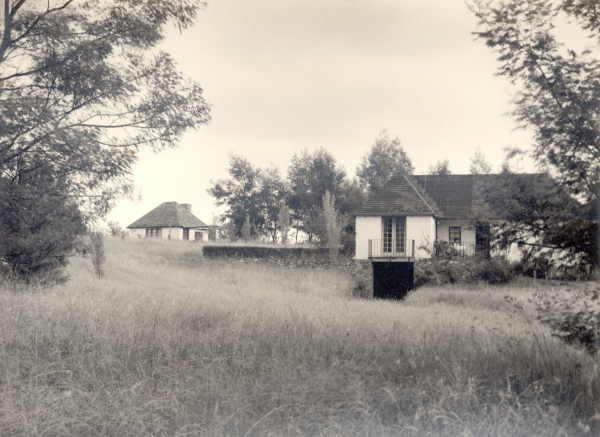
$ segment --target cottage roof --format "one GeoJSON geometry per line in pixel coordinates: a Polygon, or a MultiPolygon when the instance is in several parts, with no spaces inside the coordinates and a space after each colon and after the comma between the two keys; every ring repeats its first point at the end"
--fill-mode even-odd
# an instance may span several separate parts
{"type": "Polygon", "coordinates": [[[162,227],[178,227],[189,228],[206,227],[208,226],[191,213],[191,205],[187,204],[179,204],[176,202],[164,202],[128,226],[126,228],[139,228],[162,227]]]}
{"type": "Polygon", "coordinates": [[[388,182],[384,188],[373,193],[369,197],[367,201],[359,210],[356,215],[414,215],[418,216],[431,215],[439,215],[440,211],[435,201],[422,188],[416,179],[403,172],[396,175],[388,182]]]}
{"type": "MultiPolygon", "coordinates": [[[[484,214],[489,217],[496,215],[489,210],[484,200],[484,190],[493,189],[503,183],[505,175],[496,174],[488,175],[415,175],[408,178],[415,181],[414,188],[408,184],[402,182],[402,175],[394,176],[382,191],[373,193],[363,207],[355,215],[430,215],[446,218],[472,218],[477,214],[484,214]],[[419,191],[431,202],[421,202],[417,201],[419,191]],[[429,210],[427,204],[432,206],[429,210]]],[[[518,174],[513,176],[521,178],[531,178],[533,183],[535,179],[549,177],[543,174],[518,174]]]]}

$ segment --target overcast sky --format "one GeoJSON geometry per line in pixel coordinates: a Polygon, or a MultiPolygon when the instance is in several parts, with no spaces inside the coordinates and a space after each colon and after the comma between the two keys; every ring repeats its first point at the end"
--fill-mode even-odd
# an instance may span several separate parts
{"type": "MultiPolygon", "coordinates": [[[[475,20],[462,0],[210,0],[207,8],[201,12],[195,26],[182,33],[171,31],[163,47],[174,56],[183,72],[201,84],[212,107],[212,121],[198,130],[187,134],[176,149],[156,154],[143,153],[133,173],[138,195],[135,200],[120,200],[108,218],[126,226],[165,200],[192,203],[195,215],[208,224],[217,210],[207,191],[211,181],[226,177],[229,155],[240,154],[259,166],[275,165],[284,175],[292,154],[324,146],[353,177],[360,158],[368,152],[379,132],[385,129],[391,136],[399,136],[419,175],[440,159],[449,159],[452,173],[468,173],[470,159],[479,148],[496,169],[500,168],[506,146],[530,147],[531,139],[526,132],[515,130],[516,124],[508,114],[514,91],[506,79],[494,75],[497,65],[494,54],[480,41],[474,39],[475,20]]],[[[523,170],[535,170],[524,162],[523,170]]]]}

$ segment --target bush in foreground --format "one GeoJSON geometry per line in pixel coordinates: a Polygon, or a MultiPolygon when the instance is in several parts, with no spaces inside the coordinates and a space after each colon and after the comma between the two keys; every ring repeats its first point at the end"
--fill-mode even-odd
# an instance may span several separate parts
{"type": "Polygon", "coordinates": [[[36,171],[21,177],[18,183],[0,176],[0,275],[13,281],[50,285],[66,281],[66,277],[63,270],[67,263],[67,258],[77,246],[77,238],[85,232],[83,219],[77,205],[69,194],[67,188],[68,182],[63,178],[59,178],[48,168],[40,166],[36,171]]]}
{"type": "Polygon", "coordinates": [[[514,276],[513,270],[509,263],[504,259],[499,257],[490,258],[480,257],[457,257],[441,258],[435,257],[427,260],[420,260],[415,263],[415,286],[432,285],[457,284],[471,284],[481,282],[485,282],[491,284],[500,284],[509,282],[514,276]]]}
{"type": "Polygon", "coordinates": [[[594,354],[600,351],[600,287],[596,286],[577,290],[571,290],[561,293],[541,294],[535,302],[538,313],[538,319],[551,328],[553,335],[570,344],[574,344],[582,347],[589,352],[594,354]]]}

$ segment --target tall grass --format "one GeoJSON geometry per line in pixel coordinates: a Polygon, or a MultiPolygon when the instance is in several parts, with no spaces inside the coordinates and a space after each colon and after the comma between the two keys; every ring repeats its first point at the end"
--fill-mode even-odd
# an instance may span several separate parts
{"type": "MultiPolygon", "coordinates": [[[[106,278],[97,280],[88,261],[73,259],[70,282],[61,288],[15,293],[7,289],[0,293],[0,435],[55,436],[83,435],[148,436],[220,435],[243,436],[376,436],[397,435],[516,436],[583,435],[594,430],[600,387],[596,360],[551,338],[545,330],[490,289],[481,291],[454,289],[453,294],[435,289],[421,290],[404,303],[354,300],[349,297],[349,279],[335,271],[214,262],[197,257],[195,246],[167,242],[132,242],[108,239],[106,278]]],[[[527,291],[502,289],[502,291],[525,301],[527,291]]]]}

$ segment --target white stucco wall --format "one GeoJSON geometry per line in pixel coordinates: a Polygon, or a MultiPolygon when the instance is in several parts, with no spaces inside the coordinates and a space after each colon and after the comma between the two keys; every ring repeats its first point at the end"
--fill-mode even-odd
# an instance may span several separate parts
{"type": "Polygon", "coordinates": [[[406,237],[410,244],[410,240],[414,240],[415,254],[414,253],[415,258],[427,258],[431,257],[431,249],[435,240],[436,224],[434,217],[430,216],[408,216],[406,219],[406,237]]]}
{"type": "Polygon", "coordinates": [[[190,229],[190,235],[189,237],[190,241],[194,241],[205,242],[209,241],[209,230],[207,229],[190,229]],[[196,232],[201,232],[202,234],[202,239],[200,240],[196,240],[195,236],[196,232]]]}
{"type": "Polygon", "coordinates": [[[442,241],[449,242],[449,226],[461,226],[461,240],[462,244],[471,246],[476,244],[476,230],[475,225],[467,220],[455,220],[437,219],[437,241],[442,241]]]}
{"type": "Polygon", "coordinates": [[[355,259],[360,259],[364,260],[368,259],[368,241],[371,239],[382,239],[382,220],[381,216],[357,216],[355,225],[356,235],[356,240],[355,259]]]}
{"type": "Polygon", "coordinates": [[[182,228],[174,227],[169,228],[165,227],[166,228],[162,228],[161,234],[161,238],[167,240],[182,240],[183,238],[183,230],[182,228]]]}
{"type": "MultiPolygon", "coordinates": [[[[184,229],[180,227],[161,227],[161,233],[160,238],[164,240],[183,240],[184,229]]],[[[189,241],[194,241],[196,231],[202,232],[202,242],[208,241],[209,237],[209,229],[198,229],[190,228],[189,231],[189,241]]],[[[133,238],[146,238],[146,228],[140,229],[130,229],[130,233],[133,238]]],[[[154,238],[159,238],[157,237],[151,237],[154,238]]]]}

